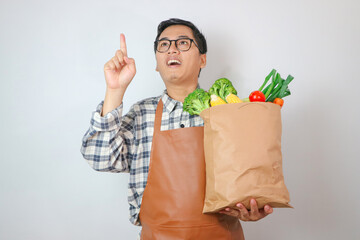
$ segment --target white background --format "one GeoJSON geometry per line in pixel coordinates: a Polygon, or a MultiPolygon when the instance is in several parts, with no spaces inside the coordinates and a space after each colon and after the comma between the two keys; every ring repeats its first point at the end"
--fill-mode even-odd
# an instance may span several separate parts
{"type": "Polygon", "coordinates": [[[128,54],[136,60],[137,74],[127,91],[124,102],[126,112],[133,103],[144,98],[161,94],[165,86],[155,68],[153,46],[157,25],[170,17],[178,17],[192,21],[202,30],[208,41],[208,66],[201,72],[200,87],[207,89],[219,76],[231,79],[242,98],[261,85],[265,76],[275,67],[285,78],[289,73],[295,77],[290,86],[293,95],[286,98],[282,111],[283,125],[283,163],[285,180],[294,209],[276,209],[268,218],[252,223],[243,223],[246,239],[300,240],[305,239],[360,239],[359,141],[359,109],[360,3],[356,0],[309,0],[196,1],[183,0],[179,1],[50,1],[0,0],[0,102],[1,106],[0,143],[1,150],[0,185],[0,239],[8,240],[107,239],[135,239],[140,228],[132,225],[128,220],[127,188],[128,174],[98,173],[90,168],[80,154],[81,139],[89,125],[91,113],[106,94],[103,67],[119,47],[119,36],[122,31],[127,36],[128,54]]]}

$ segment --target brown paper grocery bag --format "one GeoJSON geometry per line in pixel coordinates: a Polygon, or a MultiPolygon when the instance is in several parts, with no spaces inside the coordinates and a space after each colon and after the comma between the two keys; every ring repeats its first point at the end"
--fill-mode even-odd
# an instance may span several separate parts
{"type": "Polygon", "coordinates": [[[237,203],[242,202],[248,210],[250,207],[250,199],[255,198],[258,204],[259,209],[268,204],[273,207],[292,207],[289,203],[289,193],[285,185],[282,168],[281,138],[282,130],[280,106],[272,103],[260,102],[253,102],[249,103],[241,103],[225,104],[212,107],[202,111],[200,115],[204,121],[204,145],[206,168],[206,191],[203,212],[205,213],[222,211],[225,207],[234,207],[237,203]]]}

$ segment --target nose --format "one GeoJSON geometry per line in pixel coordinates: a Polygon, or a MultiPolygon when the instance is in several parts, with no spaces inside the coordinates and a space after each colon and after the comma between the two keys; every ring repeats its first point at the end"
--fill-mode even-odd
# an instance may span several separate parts
{"type": "Polygon", "coordinates": [[[175,41],[171,41],[170,44],[170,46],[168,50],[168,54],[174,53],[178,53],[179,52],[176,46],[176,42],[175,41]]]}

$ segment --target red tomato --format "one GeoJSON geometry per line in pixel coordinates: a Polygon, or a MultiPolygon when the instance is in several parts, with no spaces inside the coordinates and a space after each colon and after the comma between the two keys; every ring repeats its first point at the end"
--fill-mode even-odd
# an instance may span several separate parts
{"type": "Polygon", "coordinates": [[[264,96],[263,92],[259,91],[253,91],[249,96],[250,103],[251,102],[265,102],[266,98],[265,100],[265,94],[264,96]]]}

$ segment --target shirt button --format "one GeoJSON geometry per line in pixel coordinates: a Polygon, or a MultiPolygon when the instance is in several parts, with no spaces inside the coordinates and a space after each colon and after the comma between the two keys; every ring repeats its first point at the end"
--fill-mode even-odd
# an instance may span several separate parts
{"type": "Polygon", "coordinates": [[[183,128],[186,126],[184,124],[180,124],[180,127],[183,128]]]}

